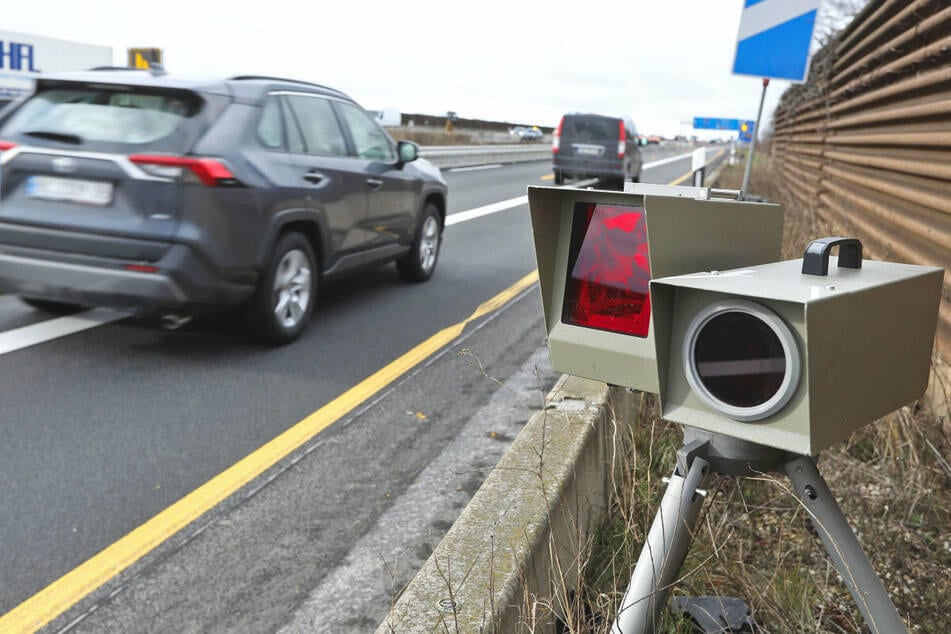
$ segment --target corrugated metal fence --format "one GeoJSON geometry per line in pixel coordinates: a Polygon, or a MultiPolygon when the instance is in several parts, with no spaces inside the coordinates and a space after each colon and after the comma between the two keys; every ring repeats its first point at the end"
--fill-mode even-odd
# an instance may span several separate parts
{"type": "Polygon", "coordinates": [[[846,29],[814,56],[808,83],[791,88],[783,96],[775,114],[771,152],[791,193],[805,204],[812,205],[838,229],[861,239],[871,257],[944,267],[946,271],[938,329],[938,352],[951,362],[951,6],[947,0],[872,0],[846,29]]]}

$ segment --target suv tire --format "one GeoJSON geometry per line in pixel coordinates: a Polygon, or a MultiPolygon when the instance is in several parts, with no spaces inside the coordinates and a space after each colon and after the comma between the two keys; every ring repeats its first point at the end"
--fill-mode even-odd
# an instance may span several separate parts
{"type": "Polygon", "coordinates": [[[280,237],[273,251],[248,310],[249,325],[257,338],[266,344],[279,345],[290,343],[299,337],[312,315],[317,295],[319,274],[312,246],[305,236],[296,232],[289,232],[280,237]]]}
{"type": "Polygon", "coordinates": [[[437,263],[442,240],[442,225],[437,207],[431,203],[427,203],[424,208],[414,240],[410,251],[396,262],[399,274],[405,281],[413,283],[425,282],[432,276],[437,263]]]}

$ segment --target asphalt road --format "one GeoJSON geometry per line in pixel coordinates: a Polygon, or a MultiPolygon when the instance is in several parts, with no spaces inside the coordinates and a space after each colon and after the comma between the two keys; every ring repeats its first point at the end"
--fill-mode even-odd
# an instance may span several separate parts
{"type": "MultiPolygon", "coordinates": [[[[535,269],[527,207],[517,202],[529,184],[551,184],[547,161],[482,170],[448,171],[451,216],[506,200],[510,208],[448,225],[436,276],[424,285],[404,285],[391,265],[324,288],[314,321],[297,344],[275,350],[254,346],[225,318],[203,319],[174,332],[127,318],[0,355],[0,420],[5,434],[0,447],[0,615],[0,625],[23,607],[55,617],[48,629],[76,628],[91,631],[160,631],[271,631],[288,622],[303,606],[327,604],[326,612],[341,611],[326,631],[365,631],[388,611],[387,588],[408,580],[475,490],[519,428],[554,380],[543,353],[544,333],[535,285],[525,285],[500,308],[469,319],[482,303],[509,288],[535,269]],[[261,473],[241,462],[316,413],[326,411],[351,390],[439,332],[468,319],[458,336],[423,365],[394,370],[397,380],[379,394],[365,388],[337,420],[261,473]],[[250,478],[219,504],[189,500],[237,468],[250,478]],[[160,526],[146,543],[137,534],[185,503],[191,513],[185,527],[160,526]],[[433,504],[410,501],[410,492],[440,460],[447,461],[429,489],[412,494],[433,504]],[[367,575],[367,596],[354,606],[353,575],[367,575]],[[381,590],[380,552],[392,553],[391,577],[381,590]],[[372,540],[385,524],[385,547],[372,540]],[[499,394],[522,393],[521,400],[505,401],[499,394]],[[459,446],[458,438],[468,429],[473,438],[459,446]],[[489,407],[491,421],[473,415],[489,407]],[[49,585],[68,594],[39,592],[49,585]]],[[[8,297],[0,297],[0,339],[21,327],[38,327],[51,319],[8,297]]],[[[668,148],[649,148],[644,161],[664,161],[642,173],[644,182],[674,183],[689,172],[689,158],[665,162],[668,148]]]]}

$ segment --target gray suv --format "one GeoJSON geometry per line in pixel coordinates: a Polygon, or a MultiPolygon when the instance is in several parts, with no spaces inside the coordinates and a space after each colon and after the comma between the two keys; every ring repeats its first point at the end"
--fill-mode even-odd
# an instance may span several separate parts
{"type": "Polygon", "coordinates": [[[110,306],[175,317],[212,309],[241,307],[256,335],[272,344],[286,343],[298,337],[312,313],[320,283],[359,269],[394,261],[404,280],[421,283],[432,276],[438,259],[446,210],[447,186],[438,169],[419,157],[416,144],[394,141],[354,100],[334,89],[299,81],[249,75],[209,81],[179,78],[155,70],[99,69],[85,72],[42,76],[32,97],[4,111],[0,120],[0,290],[16,294],[35,307],[55,312],[82,306],[110,306]]]}
{"type": "Polygon", "coordinates": [[[639,136],[632,120],[628,117],[616,117],[593,114],[570,113],[563,116],[554,134],[552,149],[554,182],[559,185],[570,179],[598,178],[605,188],[623,190],[624,181],[639,182],[642,164],[639,136]]]}

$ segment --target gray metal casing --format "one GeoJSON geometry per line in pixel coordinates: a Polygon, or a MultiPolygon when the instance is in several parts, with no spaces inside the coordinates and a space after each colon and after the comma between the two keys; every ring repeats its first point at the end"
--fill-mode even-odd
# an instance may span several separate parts
{"type": "Polygon", "coordinates": [[[860,269],[838,268],[838,258],[832,257],[827,276],[801,274],[802,259],[714,273],[698,273],[651,280],[651,294],[661,382],[659,391],[663,417],[670,421],[801,454],[814,454],[848,437],[854,431],[920,397],[927,388],[944,270],[937,268],[865,260],[860,269]],[[737,299],[752,301],[775,312],[793,332],[802,362],[800,380],[791,399],[780,411],[758,422],[737,422],[706,405],[689,386],[684,367],[683,343],[693,316],[716,301],[737,299]]]}
{"type": "Polygon", "coordinates": [[[756,265],[780,259],[784,211],[780,205],[721,199],[697,199],[695,195],[708,193],[703,188],[642,186],[644,193],[607,191],[546,187],[528,187],[528,195],[543,306],[553,369],[561,372],[654,393],[660,390],[654,339],[656,319],[652,316],[647,338],[643,338],[562,323],[562,310],[567,281],[572,219],[576,203],[602,203],[643,208],[647,226],[650,268],[654,278],[698,271],[756,265]]]}

